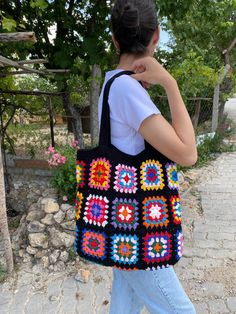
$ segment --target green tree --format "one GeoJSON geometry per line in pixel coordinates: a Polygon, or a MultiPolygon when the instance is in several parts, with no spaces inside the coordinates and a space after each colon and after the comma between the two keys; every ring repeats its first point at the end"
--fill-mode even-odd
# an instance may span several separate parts
{"type": "MultiPolygon", "coordinates": [[[[43,0],[19,1],[13,0],[11,1],[3,0],[0,5],[3,18],[2,28],[9,31],[11,25],[11,30],[31,30],[35,32],[38,42],[33,46],[23,46],[21,45],[5,46],[5,56],[10,56],[17,51],[19,58],[24,58],[30,53],[32,57],[47,58],[49,62],[46,66],[49,68],[69,69],[74,73],[82,75],[85,81],[90,76],[95,64],[103,65],[107,54],[106,50],[109,34],[109,24],[108,17],[110,8],[107,1],[83,1],[69,0],[71,1],[59,0],[49,1],[43,0]],[[50,40],[49,31],[53,25],[56,29],[55,37],[54,41],[50,40]],[[79,57],[81,61],[79,69],[77,65],[76,61],[79,57]]],[[[77,106],[71,102],[70,96],[66,93],[63,102],[64,108],[68,116],[73,116],[72,124],[74,133],[79,141],[81,141],[81,134],[80,111],[77,106]]],[[[67,76],[57,75],[54,78],[60,91],[68,92],[67,76]]]]}

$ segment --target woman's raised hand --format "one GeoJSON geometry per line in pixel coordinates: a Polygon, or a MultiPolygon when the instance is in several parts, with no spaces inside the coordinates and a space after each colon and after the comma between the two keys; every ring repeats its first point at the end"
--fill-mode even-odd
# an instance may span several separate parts
{"type": "Polygon", "coordinates": [[[132,77],[139,81],[142,81],[146,86],[146,84],[150,84],[154,85],[156,84],[160,85],[165,88],[168,88],[169,85],[175,82],[175,80],[171,75],[155,58],[151,57],[145,57],[135,61],[132,66],[132,70],[137,74],[133,74],[132,77]]]}

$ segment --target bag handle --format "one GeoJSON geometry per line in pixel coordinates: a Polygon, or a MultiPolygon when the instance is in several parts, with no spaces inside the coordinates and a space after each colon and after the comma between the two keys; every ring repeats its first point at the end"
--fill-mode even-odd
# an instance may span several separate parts
{"type": "MultiPolygon", "coordinates": [[[[99,146],[111,146],[111,136],[110,117],[110,110],[108,100],[110,90],[111,86],[115,79],[123,75],[131,75],[135,73],[131,71],[121,71],[115,75],[110,79],[109,79],[104,88],[103,98],[102,111],[100,127],[99,142],[99,146]]],[[[144,139],[145,148],[148,149],[153,149],[153,147],[145,140],[144,139]]],[[[143,86],[141,82],[139,82],[142,86],[143,86]]]]}
{"type": "Polygon", "coordinates": [[[111,136],[110,117],[110,110],[108,100],[110,90],[111,86],[115,79],[123,75],[130,75],[135,73],[131,71],[121,71],[115,75],[110,79],[108,81],[105,86],[103,96],[102,113],[101,118],[100,129],[99,142],[99,146],[110,146],[111,144],[111,136]]]}

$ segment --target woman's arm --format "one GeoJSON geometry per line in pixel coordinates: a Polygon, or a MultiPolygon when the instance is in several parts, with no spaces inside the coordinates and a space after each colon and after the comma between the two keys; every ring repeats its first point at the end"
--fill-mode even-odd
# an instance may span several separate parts
{"type": "Polygon", "coordinates": [[[175,80],[154,58],[146,57],[147,58],[140,59],[134,63],[134,68],[135,72],[142,72],[133,75],[134,78],[149,84],[159,84],[164,88],[167,94],[172,120],[172,126],[162,115],[153,115],[144,120],[139,129],[139,131],[144,138],[154,147],[167,157],[179,164],[185,166],[189,166],[195,164],[197,160],[197,154],[194,130],[192,124],[191,120],[181,96],[178,86],[175,80]]]}

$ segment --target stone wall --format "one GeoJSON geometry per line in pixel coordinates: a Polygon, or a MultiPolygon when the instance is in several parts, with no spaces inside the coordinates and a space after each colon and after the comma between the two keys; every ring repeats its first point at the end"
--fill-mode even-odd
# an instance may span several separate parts
{"type": "Polygon", "coordinates": [[[50,190],[50,180],[52,175],[50,170],[43,163],[40,169],[40,164],[31,160],[25,160],[24,165],[22,165],[21,159],[15,156],[7,155],[7,173],[5,170],[5,178],[7,194],[7,208],[17,213],[22,213],[27,212],[28,208],[34,203],[38,201],[41,196],[45,197],[51,194],[56,194],[56,191],[53,189],[50,190]]]}
{"type": "Polygon", "coordinates": [[[12,245],[16,262],[21,263],[30,262],[34,265],[39,263],[51,271],[60,271],[65,269],[67,263],[75,258],[74,248],[73,250],[75,223],[75,207],[65,203],[60,205],[58,191],[50,186],[51,173],[45,162],[29,160],[22,160],[14,156],[7,155],[7,176],[8,180],[5,180],[7,191],[6,195],[8,216],[17,216],[21,217],[19,225],[17,229],[12,235],[12,245]]]}
{"type": "Polygon", "coordinates": [[[66,268],[66,264],[74,255],[73,242],[74,244],[75,218],[75,207],[68,204],[58,204],[56,197],[49,196],[51,197],[40,197],[37,202],[31,204],[27,212],[22,217],[18,228],[12,238],[12,244],[15,257],[17,262],[32,262],[32,264],[42,263],[44,268],[47,268],[52,271],[60,271],[66,268]]]}

